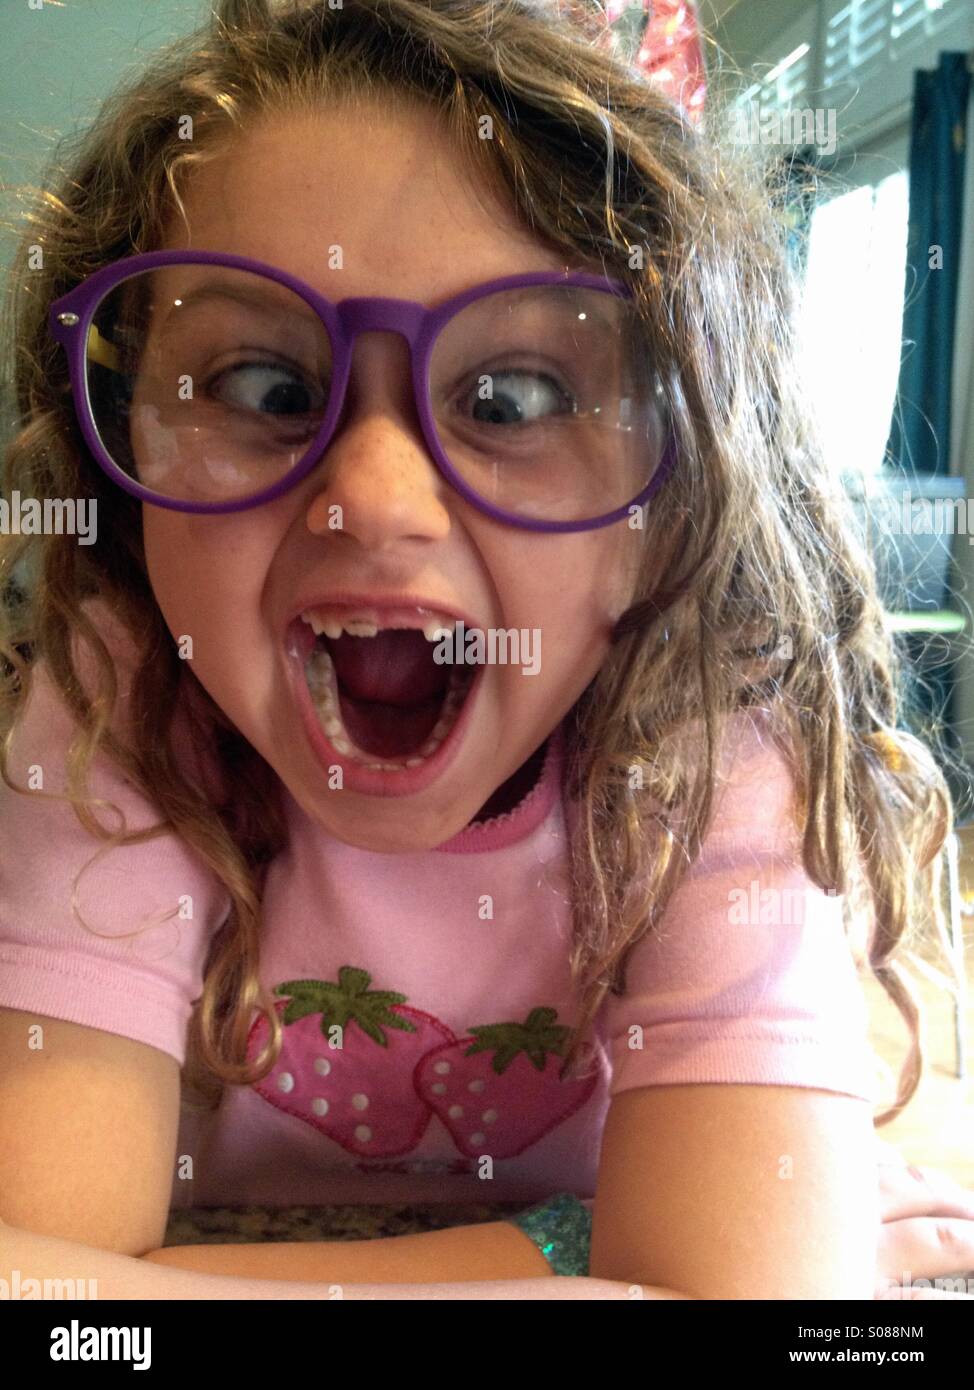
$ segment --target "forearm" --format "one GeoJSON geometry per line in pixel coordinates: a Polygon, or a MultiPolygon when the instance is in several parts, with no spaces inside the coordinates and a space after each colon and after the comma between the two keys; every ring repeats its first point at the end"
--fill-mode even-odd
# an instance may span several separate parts
{"type": "Polygon", "coordinates": [[[142,1257],[150,1263],[201,1273],[262,1279],[313,1282],[441,1283],[552,1277],[551,1267],[535,1243],[516,1226],[500,1221],[372,1240],[243,1244],[210,1244],[166,1247],[142,1257]]]}
{"type": "Polygon", "coordinates": [[[141,1259],[5,1225],[0,1226],[0,1277],[12,1286],[16,1274],[21,1290],[28,1279],[57,1281],[58,1288],[69,1280],[86,1282],[89,1298],[106,1299],[169,1300],[198,1299],[202,1300],[328,1298],[327,1285],[300,1285],[278,1281],[231,1278],[160,1267],[141,1259]]]}
{"type": "MultiPolygon", "coordinates": [[[[148,1301],[195,1300],[366,1300],[511,1300],[625,1300],[636,1296],[633,1286],[602,1279],[550,1277],[471,1282],[392,1284],[368,1283],[340,1284],[232,1277],[161,1267],[149,1260],[126,1256],[0,1224],[0,1277],[11,1287],[16,1277],[22,1290],[26,1280],[97,1280],[97,1298],[148,1301]]],[[[640,1293],[647,1298],[683,1298],[678,1294],[646,1288],[640,1293]]]]}

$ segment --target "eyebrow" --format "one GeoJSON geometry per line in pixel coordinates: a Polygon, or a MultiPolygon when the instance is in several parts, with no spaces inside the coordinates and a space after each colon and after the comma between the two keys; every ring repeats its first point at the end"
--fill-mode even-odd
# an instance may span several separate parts
{"type": "MultiPolygon", "coordinates": [[[[577,323],[580,312],[584,312],[586,321],[613,333],[625,319],[627,310],[619,308],[618,297],[596,291],[589,297],[572,299],[570,293],[573,288],[578,292],[579,287],[566,286],[563,295],[549,294],[546,299],[546,291],[550,291],[551,286],[542,285],[528,288],[530,292],[525,295],[527,302],[557,307],[558,316],[577,323]]],[[[627,301],[619,301],[624,305],[627,301]]]]}
{"type": "MultiPolygon", "coordinates": [[[[201,284],[167,304],[165,314],[157,325],[157,331],[163,330],[177,308],[187,309],[211,300],[229,301],[266,314],[278,314],[283,310],[300,308],[302,317],[313,323],[321,322],[314,309],[295,291],[270,280],[260,284],[242,284],[238,282],[211,280],[201,284]]],[[[514,293],[525,294],[526,301],[551,306],[558,305],[559,315],[574,321],[578,315],[573,311],[580,301],[572,302],[571,291],[581,287],[566,285],[564,295],[554,295],[549,292],[560,283],[523,287],[514,293]]],[[[594,292],[584,303],[585,316],[603,329],[613,331],[619,326],[613,312],[620,312],[619,304],[625,305],[626,301],[619,301],[617,296],[594,292]]]]}
{"type": "Polygon", "coordinates": [[[277,293],[272,287],[275,282],[268,281],[266,285],[251,285],[233,284],[229,282],[211,281],[197,286],[188,292],[165,302],[167,311],[157,326],[161,331],[177,309],[187,309],[210,300],[229,301],[266,313],[278,313],[291,307],[296,308],[300,307],[309,320],[318,321],[318,317],[310,305],[294,291],[282,286],[282,293],[277,293]]]}

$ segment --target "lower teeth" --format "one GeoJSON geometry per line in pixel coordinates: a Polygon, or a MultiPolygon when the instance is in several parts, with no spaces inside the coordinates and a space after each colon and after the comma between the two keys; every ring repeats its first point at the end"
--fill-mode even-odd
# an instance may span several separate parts
{"type": "Polygon", "coordinates": [[[306,679],[320,723],[336,750],[344,756],[348,756],[368,769],[396,772],[421,765],[439,748],[451,731],[469,687],[470,682],[465,675],[453,672],[441,714],[431,733],[417,753],[399,762],[379,761],[356,746],[349,735],[342,719],[333,661],[325,648],[316,646],[309,657],[306,667],[306,679]]]}

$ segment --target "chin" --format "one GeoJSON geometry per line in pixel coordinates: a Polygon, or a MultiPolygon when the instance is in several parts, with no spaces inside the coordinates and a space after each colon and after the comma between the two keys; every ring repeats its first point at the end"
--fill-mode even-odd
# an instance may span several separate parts
{"type": "Polygon", "coordinates": [[[478,810],[477,806],[460,820],[454,815],[444,819],[433,813],[426,817],[413,813],[404,815],[402,807],[390,805],[388,815],[369,804],[352,810],[344,803],[340,816],[336,816],[333,800],[323,807],[319,796],[310,803],[302,798],[301,804],[309,818],[334,838],[354,848],[377,853],[422,853],[435,849],[464,830],[478,810]]]}

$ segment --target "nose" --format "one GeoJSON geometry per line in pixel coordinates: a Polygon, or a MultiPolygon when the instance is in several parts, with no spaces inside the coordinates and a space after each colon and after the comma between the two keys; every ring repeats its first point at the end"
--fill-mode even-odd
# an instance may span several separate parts
{"type": "Polygon", "coordinates": [[[307,525],[312,534],[346,533],[368,549],[383,549],[406,540],[439,540],[449,532],[450,516],[445,504],[448,487],[429,455],[413,396],[408,343],[399,333],[370,331],[359,335],[355,343],[346,397],[332,440],[313,475],[314,491],[307,505],[307,525]]]}

